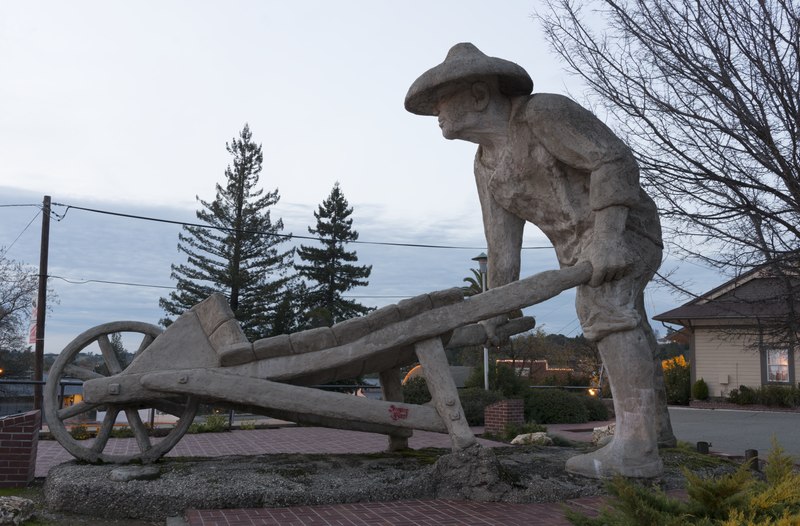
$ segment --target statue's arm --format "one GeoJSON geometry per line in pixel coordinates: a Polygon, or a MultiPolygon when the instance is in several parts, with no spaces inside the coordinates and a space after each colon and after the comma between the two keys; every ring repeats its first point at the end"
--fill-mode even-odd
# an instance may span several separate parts
{"type": "Polygon", "coordinates": [[[481,170],[476,164],[476,182],[482,213],[484,229],[488,252],[488,288],[494,288],[518,280],[520,272],[520,256],[525,220],[516,216],[498,204],[492,195],[489,186],[489,174],[481,170]]]}
{"type": "MultiPolygon", "coordinates": [[[[501,286],[519,279],[520,271],[520,256],[525,220],[516,216],[498,204],[492,195],[489,186],[489,175],[479,170],[476,161],[476,181],[482,212],[485,236],[487,243],[488,266],[487,285],[489,289],[501,286]]],[[[482,322],[491,345],[498,345],[499,341],[495,335],[496,328],[508,322],[508,315],[502,315],[482,322]]]]}

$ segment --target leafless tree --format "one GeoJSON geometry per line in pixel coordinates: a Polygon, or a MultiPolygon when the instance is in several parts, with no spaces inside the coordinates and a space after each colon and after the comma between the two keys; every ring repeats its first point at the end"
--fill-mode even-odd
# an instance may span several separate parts
{"type": "Polygon", "coordinates": [[[27,334],[27,322],[32,309],[33,301],[37,294],[38,280],[35,274],[33,274],[20,263],[0,255],[0,350],[18,350],[24,347],[24,338],[27,334]]]}
{"type": "Polygon", "coordinates": [[[789,317],[780,327],[793,340],[797,333],[797,275],[800,246],[800,9],[794,0],[545,0],[545,8],[537,14],[552,47],[589,88],[589,100],[607,112],[611,126],[628,142],[640,163],[643,184],[659,203],[666,239],[675,253],[697,259],[735,275],[764,264],[783,280],[789,317]]]}
{"type": "Polygon", "coordinates": [[[600,0],[594,1],[546,0],[546,8],[537,15],[553,48],[584,81],[611,118],[612,125],[634,150],[642,169],[643,183],[660,204],[666,235],[678,250],[716,266],[744,270],[758,264],[794,259],[800,249],[800,106],[800,8],[791,0],[600,0]]]}

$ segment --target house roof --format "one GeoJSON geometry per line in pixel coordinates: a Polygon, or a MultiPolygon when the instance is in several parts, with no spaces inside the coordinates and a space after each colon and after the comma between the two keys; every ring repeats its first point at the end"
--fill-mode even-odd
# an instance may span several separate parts
{"type": "Polygon", "coordinates": [[[737,277],[715,288],[677,308],[654,316],[654,320],[688,325],[694,320],[703,319],[707,320],[772,319],[785,317],[798,310],[794,302],[800,302],[800,279],[792,278],[789,292],[783,278],[777,277],[765,267],[760,267],[737,277]]]}

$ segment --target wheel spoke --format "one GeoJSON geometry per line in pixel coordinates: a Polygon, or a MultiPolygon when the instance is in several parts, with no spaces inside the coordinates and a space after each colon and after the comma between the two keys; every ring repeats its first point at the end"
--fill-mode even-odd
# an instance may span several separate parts
{"type": "Polygon", "coordinates": [[[64,371],[65,375],[85,381],[104,377],[103,375],[94,371],[75,365],[71,364],[64,367],[64,371]]]}
{"type": "Polygon", "coordinates": [[[116,354],[107,334],[104,334],[98,337],[97,341],[100,347],[104,361],[109,370],[112,375],[120,373],[122,369],[116,354]]]}
{"type": "Polygon", "coordinates": [[[98,404],[91,404],[84,402],[80,402],[78,403],[64,408],[57,411],[58,418],[62,421],[73,417],[90,411],[98,406],[98,404]]]}
{"type": "Polygon", "coordinates": [[[126,408],[125,411],[129,425],[133,431],[141,452],[144,452],[148,450],[152,447],[150,441],[146,428],[139,415],[137,409],[133,408],[126,408]]]}
{"type": "Polygon", "coordinates": [[[113,344],[116,333],[133,342],[138,339],[138,348],[134,356],[140,354],[151,345],[162,331],[155,325],[139,322],[112,322],[91,328],[67,345],[51,367],[45,387],[44,411],[53,435],[67,451],[77,458],[91,462],[128,462],[138,460],[145,462],[153,462],[162,456],[174,446],[187,431],[196,412],[198,403],[194,397],[176,396],[163,400],[142,400],[126,404],[80,402],[71,406],[59,409],[59,404],[64,398],[64,379],[79,379],[85,382],[122,373],[129,364],[128,358],[123,358],[113,344]],[[140,404],[180,418],[162,439],[155,440],[150,437],[146,417],[140,416],[137,409],[140,404]],[[138,447],[129,454],[117,454],[109,445],[114,434],[116,419],[125,413],[138,447]],[[95,411],[106,411],[102,421],[92,422],[92,426],[97,426],[97,435],[94,440],[78,441],[69,433],[74,424],[85,422],[95,411]],[[86,357],[80,354],[94,343],[96,354],[92,360],[102,359],[104,366],[96,370],[86,357]]]}
{"type": "Polygon", "coordinates": [[[137,356],[154,341],[155,337],[149,334],[145,334],[140,344],[138,349],[133,357],[137,356]]]}
{"type": "Polygon", "coordinates": [[[95,440],[91,448],[91,450],[100,454],[104,449],[113,429],[116,420],[120,410],[116,408],[109,406],[101,426],[97,433],[95,440]]]}

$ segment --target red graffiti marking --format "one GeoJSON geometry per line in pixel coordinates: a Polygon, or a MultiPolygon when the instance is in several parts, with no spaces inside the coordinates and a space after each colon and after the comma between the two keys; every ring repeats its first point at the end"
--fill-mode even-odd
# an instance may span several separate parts
{"type": "Polygon", "coordinates": [[[399,420],[403,420],[407,418],[409,413],[409,408],[404,408],[398,407],[391,405],[388,409],[392,420],[395,421],[399,420]]]}

